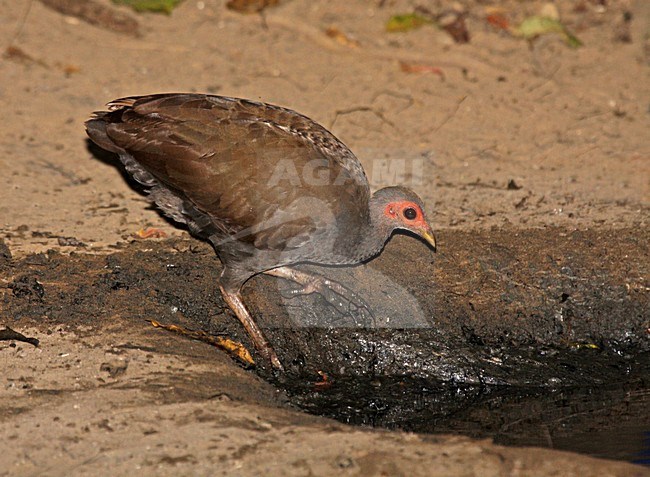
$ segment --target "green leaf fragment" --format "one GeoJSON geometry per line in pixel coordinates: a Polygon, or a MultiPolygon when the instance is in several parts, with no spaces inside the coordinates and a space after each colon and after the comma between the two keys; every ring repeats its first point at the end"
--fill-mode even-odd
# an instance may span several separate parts
{"type": "Polygon", "coordinates": [[[116,4],[126,5],[129,6],[138,12],[151,12],[171,14],[174,8],[180,4],[183,0],[111,0],[116,4]]]}
{"type": "Polygon", "coordinates": [[[563,36],[566,42],[570,47],[575,48],[582,46],[582,42],[574,35],[558,20],[554,18],[543,16],[532,16],[527,18],[517,27],[513,29],[513,33],[528,40],[532,39],[542,34],[557,33],[563,36]]]}
{"type": "Polygon", "coordinates": [[[403,14],[393,15],[386,24],[386,32],[404,32],[419,28],[424,25],[433,23],[432,21],[416,13],[412,13],[408,14],[403,14]]]}

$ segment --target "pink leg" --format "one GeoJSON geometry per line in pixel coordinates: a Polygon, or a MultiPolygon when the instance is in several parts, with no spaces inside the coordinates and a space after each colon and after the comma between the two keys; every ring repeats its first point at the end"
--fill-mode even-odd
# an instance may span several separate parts
{"type": "Polygon", "coordinates": [[[259,353],[266,359],[270,361],[273,367],[279,370],[283,370],[283,367],[274,351],[253,319],[242,301],[240,293],[234,293],[226,291],[220,284],[220,289],[223,297],[227,304],[243,325],[259,353]]]}

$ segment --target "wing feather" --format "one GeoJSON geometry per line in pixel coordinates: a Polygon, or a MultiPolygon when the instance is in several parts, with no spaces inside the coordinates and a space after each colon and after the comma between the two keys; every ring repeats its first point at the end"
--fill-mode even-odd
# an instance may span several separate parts
{"type": "Polygon", "coordinates": [[[145,170],[139,175],[146,177],[145,171],[184,200],[188,200],[198,210],[209,215],[218,228],[232,234],[247,234],[238,239],[253,244],[258,249],[281,250],[300,247],[319,234],[334,227],[344,230],[348,220],[351,226],[368,215],[369,186],[360,163],[348,148],[321,126],[296,112],[275,106],[227,97],[189,94],[172,94],[125,98],[108,103],[109,113],[97,113],[96,117],[106,122],[105,133],[110,142],[145,170]],[[329,181],[313,175],[314,163],[320,166],[319,172],[329,174],[329,181]]]}

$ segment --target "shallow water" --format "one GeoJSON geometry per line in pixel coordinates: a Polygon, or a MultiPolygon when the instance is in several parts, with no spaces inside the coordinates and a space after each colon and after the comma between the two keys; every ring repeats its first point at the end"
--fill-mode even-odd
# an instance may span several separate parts
{"type": "Polygon", "coordinates": [[[460,386],[403,377],[376,378],[340,377],[317,383],[298,380],[283,383],[294,403],[308,412],[333,418],[349,424],[382,427],[424,433],[453,433],[482,438],[489,437],[499,444],[518,446],[538,446],[577,452],[599,457],[629,461],[650,466],[650,382],[643,379],[616,385],[556,389],[540,388],[517,388],[506,386],[460,386]]]}

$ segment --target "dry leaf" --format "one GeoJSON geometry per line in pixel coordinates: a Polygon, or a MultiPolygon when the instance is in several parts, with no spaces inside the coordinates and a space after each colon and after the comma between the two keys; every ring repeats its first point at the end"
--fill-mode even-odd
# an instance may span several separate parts
{"type": "Polygon", "coordinates": [[[72,17],[97,26],[117,32],[133,36],[139,36],[139,24],[137,20],[122,12],[115,9],[109,5],[106,5],[99,0],[40,0],[44,5],[69,17],[72,17]]]}
{"type": "Polygon", "coordinates": [[[47,64],[44,61],[35,59],[20,48],[16,46],[10,45],[6,49],[3,55],[4,58],[9,60],[18,62],[26,64],[33,63],[37,64],[46,68],[49,68],[47,64]]]}
{"type": "Polygon", "coordinates": [[[277,6],[279,4],[279,0],[230,0],[226,5],[228,9],[241,13],[246,14],[251,14],[258,13],[265,9],[265,8],[277,6]]]}
{"type": "Polygon", "coordinates": [[[79,73],[81,70],[79,66],[71,64],[61,66],[64,73],[67,77],[71,76],[73,74],[79,73]]]}
{"type": "Polygon", "coordinates": [[[145,229],[141,229],[137,231],[134,235],[138,238],[144,239],[153,238],[164,238],[168,236],[163,230],[155,228],[147,228],[145,229]]]}
{"type": "Polygon", "coordinates": [[[152,326],[176,333],[186,337],[207,343],[220,348],[226,351],[230,354],[238,359],[243,363],[250,366],[254,366],[254,361],[249,351],[240,343],[221,336],[213,336],[202,331],[197,331],[189,330],[177,325],[169,324],[163,324],[155,320],[147,320],[152,326]]]}
{"type": "Polygon", "coordinates": [[[456,43],[469,43],[470,38],[465,21],[465,15],[466,14],[454,11],[449,11],[439,16],[438,21],[440,27],[448,33],[449,33],[456,43]]]}
{"type": "Polygon", "coordinates": [[[24,52],[21,48],[11,45],[6,48],[4,55],[3,54],[4,58],[20,62],[29,63],[35,61],[33,57],[24,52]]]}
{"type": "Polygon", "coordinates": [[[493,13],[486,16],[486,20],[488,23],[496,28],[508,31],[510,27],[508,19],[502,14],[498,13],[493,13]]]}
{"type": "Polygon", "coordinates": [[[444,72],[438,67],[430,65],[419,63],[409,63],[402,61],[399,62],[401,71],[406,73],[417,74],[435,74],[439,76],[443,79],[445,78],[444,72]]]}
{"type": "Polygon", "coordinates": [[[350,37],[344,33],[336,27],[330,26],[325,30],[325,34],[339,43],[339,44],[350,47],[355,48],[359,47],[360,43],[356,40],[350,37]]]}

